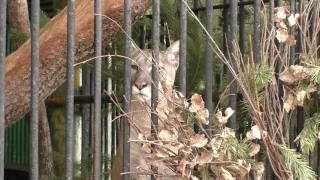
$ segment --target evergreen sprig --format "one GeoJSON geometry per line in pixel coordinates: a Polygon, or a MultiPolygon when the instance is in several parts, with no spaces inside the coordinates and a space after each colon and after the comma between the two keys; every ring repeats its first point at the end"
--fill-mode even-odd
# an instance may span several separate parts
{"type": "Polygon", "coordinates": [[[317,176],[310,166],[308,165],[308,161],[300,154],[295,151],[297,150],[287,148],[286,146],[278,144],[276,144],[277,147],[282,155],[283,155],[287,168],[291,170],[293,174],[293,178],[297,180],[315,180],[317,176]]]}
{"type": "Polygon", "coordinates": [[[302,153],[304,154],[308,154],[313,151],[317,143],[318,137],[318,129],[320,122],[320,113],[316,113],[311,117],[310,118],[305,120],[304,128],[303,129],[300,134],[299,134],[295,140],[296,143],[300,145],[302,153]]]}

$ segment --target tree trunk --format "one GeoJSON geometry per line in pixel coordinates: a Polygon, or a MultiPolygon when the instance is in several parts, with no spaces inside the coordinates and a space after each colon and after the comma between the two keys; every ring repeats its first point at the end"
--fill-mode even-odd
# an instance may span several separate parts
{"type": "Polygon", "coordinates": [[[51,143],[50,130],[49,123],[47,117],[47,113],[45,103],[44,101],[41,101],[39,105],[39,169],[40,179],[48,179],[49,176],[53,174],[53,160],[51,156],[47,156],[49,155],[47,154],[52,152],[52,147],[51,143]]]}
{"type": "MultiPolygon", "coordinates": [[[[19,31],[19,33],[23,34],[27,37],[31,36],[30,35],[30,29],[29,16],[28,9],[27,0],[9,0],[8,3],[8,14],[9,28],[12,29],[19,31]]],[[[23,44],[24,40],[20,38],[21,39],[18,39],[14,38],[12,42],[12,46],[14,50],[16,50],[23,44]]]]}
{"type": "MultiPolygon", "coordinates": [[[[62,84],[66,80],[67,38],[67,9],[65,8],[56,16],[41,30],[40,41],[40,67],[39,71],[40,76],[39,89],[40,100],[44,100],[62,84]]],[[[31,56],[30,39],[16,51],[7,57],[6,66],[6,103],[5,107],[6,117],[6,121],[5,126],[7,127],[18,121],[22,117],[30,110],[30,76],[31,56]]],[[[76,8],[75,58],[75,62],[79,62],[94,56],[94,1],[90,0],[78,0],[76,8]]],[[[102,41],[105,46],[113,39],[122,32],[116,23],[123,25],[124,21],[124,1],[114,0],[109,0],[103,2],[102,9],[103,14],[112,19],[117,23],[113,22],[107,18],[103,16],[103,30],[102,41]]],[[[140,16],[151,6],[151,0],[133,0],[132,15],[133,23],[137,21],[140,16]]]]}
{"type": "MultiPolygon", "coordinates": [[[[51,157],[46,154],[52,151],[50,132],[50,129],[47,117],[45,102],[41,101],[39,108],[39,155],[40,167],[39,165],[40,170],[39,175],[40,173],[40,179],[47,179],[53,172],[53,161],[51,157]]],[[[28,17],[29,17],[27,2],[27,0],[10,0],[8,3],[8,11],[9,27],[15,30],[20,33],[24,34],[26,37],[30,37],[30,25],[28,17]]],[[[16,50],[21,46],[24,41],[23,39],[13,39],[12,42],[13,49],[16,50]]]]}

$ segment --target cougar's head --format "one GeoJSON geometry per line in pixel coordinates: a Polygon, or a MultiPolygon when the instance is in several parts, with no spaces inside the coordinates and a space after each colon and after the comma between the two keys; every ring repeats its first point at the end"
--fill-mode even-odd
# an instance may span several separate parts
{"type": "MultiPolygon", "coordinates": [[[[132,98],[143,102],[151,100],[152,76],[152,50],[148,49],[142,50],[142,52],[132,44],[132,56],[135,61],[136,62],[132,62],[131,78],[132,90],[132,98]]],[[[160,51],[159,56],[159,63],[158,67],[159,71],[159,89],[162,90],[160,83],[162,81],[166,81],[168,84],[173,85],[175,78],[176,73],[179,63],[179,41],[175,41],[169,48],[164,51],[160,51]]]]}

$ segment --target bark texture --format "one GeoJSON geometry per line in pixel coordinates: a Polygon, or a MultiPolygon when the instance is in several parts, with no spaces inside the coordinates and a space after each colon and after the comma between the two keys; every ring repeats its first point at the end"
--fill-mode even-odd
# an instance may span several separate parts
{"type": "MultiPolygon", "coordinates": [[[[28,37],[30,36],[30,27],[29,16],[27,0],[9,0],[8,3],[8,14],[9,28],[18,30],[18,31],[22,33],[28,37]]],[[[22,45],[23,41],[24,40],[19,40],[16,39],[12,41],[12,46],[15,51],[17,49],[22,45]]]]}
{"type": "Polygon", "coordinates": [[[48,156],[48,153],[52,152],[52,147],[50,134],[50,130],[49,123],[47,117],[47,113],[45,103],[43,100],[39,105],[39,165],[40,163],[39,168],[40,179],[46,179],[52,175],[53,173],[53,160],[51,156],[48,156]]]}
{"type": "MultiPolygon", "coordinates": [[[[67,9],[65,8],[56,16],[41,30],[40,41],[40,84],[39,89],[40,101],[44,100],[62,84],[66,79],[67,39],[67,9]]],[[[6,66],[6,111],[6,121],[5,126],[7,127],[18,121],[22,117],[30,110],[30,80],[31,52],[30,39],[16,51],[7,57],[6,66]]],[[[94,56],[94,1],[90,0],[78,0],[76,8],[75,61],[79,62],[94,56]]],[[[103,1],[102,10],[103,14],[109,17],[122,26],[124,22],[124,6],[123,1],[115,0],[103,1]]],[[[103,44],[105,45],[122,32],[118,25],[107,18],[103,16],[103,44]]],[[[143,13],[148,10],[151,5],[151,0],[132,0],[132,18],[134,24],[143,13]]]]}

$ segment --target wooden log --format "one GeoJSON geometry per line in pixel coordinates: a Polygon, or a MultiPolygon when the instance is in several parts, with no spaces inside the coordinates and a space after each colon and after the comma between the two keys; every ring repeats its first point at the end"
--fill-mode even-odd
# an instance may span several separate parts
{"type": "MultiPolygon", "coordinates": [[[[46,25],[40,32],[40,67],[39,71],[40,77],[39,88],[40,101],[44,100],[62,84],[66,79],[67,39],[67,9],[65,8],[46,25]]],[[[7,127],[18,121],[22,117],[30,111],[30,106],[31,52],[30,39],[16,51],[7,57],[6,66],[6,106],[5,104],[6,119],[5,126],[7,127]]],[[[94,1],[90,0],[79,0],[76,7],[75,62],[83,61],[94,56],[94,1]]],[[[116,23],[122,26],[124,22],[124,1],[114,0],[103,1],[102,9],[103,15],[107,16],[114,20],[116,24],[107,18],[103,16],[103,44],[105,45],[122,32],[116,23]]],[[[147,11],[151,5],[151,0],[132,0],[132,20],[134,24],[143,13],[147,11]]]]}

